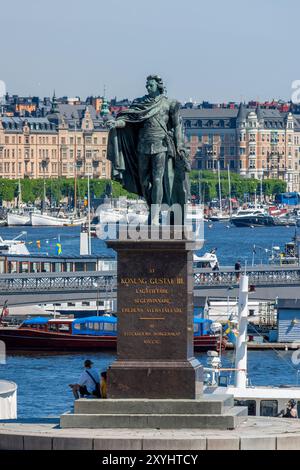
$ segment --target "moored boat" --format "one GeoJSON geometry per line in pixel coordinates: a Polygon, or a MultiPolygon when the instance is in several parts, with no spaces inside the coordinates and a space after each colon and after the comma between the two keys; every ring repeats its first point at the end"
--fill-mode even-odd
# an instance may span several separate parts
{"type": "Polygon", "coordinates": [[[13,239],[3,239],[0,235],[0,253],[2,256],[9,255],[29,255],[29,252],[26,246],[26,245],[25,241],[18,239],[24,234],[26,234],[26,232],[21,232],[18,236],[13,239]]]}
{"type": "Polygon", "coordinates": [[[232,215],[231,219],[231,223],[238,227],[251,227],[259,226],[274,225],[274,218],[262,209],[240,209],[237,213],[232,215]]]}
{"type": "Polygon", "coordinates": [[[47,214],[37,214],[33,213],[31,217],[32,226],[76,226],[84,224],[86,221],[86,217],[82,217],[78,218],[74,217],[64,217],[54,216],[47,214]]]}
{"type": "MultiPolygon", "coordinates": [[[[0,341],[5,341],[7,351],[24,350],[55,351],[74,351],[110,349],[115,349],[117,344],[117,318],[114,316],[104,315],[73,319],[69,318],[57,319],[52,319],[41,317],[26,320],[18,327],[0,327],[0,341]]],[[[219,349],[220,339],[219,335],[211,334],[210,330],[211,320],[194,317],[194,346],[196,350],[206,351],[219,349]]]]}
{"type": "Polygon", "coordinates": [[[8,212],[7,217],[7,225],[10,226],[26,226],[31,225],[31,218],[30,214],[13,212],[8,212]]]}

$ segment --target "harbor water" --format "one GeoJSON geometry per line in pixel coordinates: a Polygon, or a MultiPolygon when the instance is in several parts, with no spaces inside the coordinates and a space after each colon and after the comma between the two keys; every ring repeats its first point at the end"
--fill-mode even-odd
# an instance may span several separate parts
{"type": "MultiPolygon", "coordinates": [[[[27,419],[33,418],[57,416],[70,409],[73,404],[73,397],[72,392],[68,385],[77,381],[83,369],[83,361],[88,358],[94,362],[94,367],[100,372],[106,369],[115,359],[115,354],[111,352],[90,353],[54,354],[46,353],[10,354],[7,358],[7,363],[0,365],[0,377],[18,383],[18,418],[27,419]]],[[[269,350],[267,351],[248,351],[248,376],[252,385],[297,385],[297,367],[291,361],[292,351],[275,351],[269,350]]],[[[234,368],[234,351],[224,351],[222,359],[222,367],[234,368]]],[[[202,364],[206,365],[206,353],[195,354],[202,364]]]]}
{"type": "MultiPolygon", "coordinates": [[[[68,410],[73,403],[72,393],[67,384],[76,382],[81,372],[84,359],[91,358],[99,372],[106,369],[115,359],[115,352],[83,353],[42,353],[9,354],[5,364],[0,364],[0,379],[12,380],[18,384],[18,417],[24,419],[43,417],[56,416],[68,410]]],[[[239,259],[242,265],[252,263],[253,257],[256,264],[265,264],[271,253],[272,246],[283,246],[286,242],[290,241],[295,232],[295,227],[277,227],[239,228],[230,226],[225,223],[214,223],[211,228],[205,226],[205,233],[206,243],[200,253],[216,249],[220,265],[232,266],[239,259]]],[[[300,366],[293,365],[291,358],[293,352],[287,351],[248,351],[248,375],[252,385],[297,385],[298,375],[297,370],[300,366]]],[[[56,244],[59,239],[62,246],[62,255],[79,255],[79,227],[71,227],[53,228],[26,227],[27,234],[23,236],[28,244],[29,251],[36,253],[54,255],[56,251],[56,244]]],[[[97,239],[92,239],[92,250],[93,254],[108,253],[105,242],[97,239]]],[[[0,234],[3,239],[12,238],[20,233],[20,228],[5,227],[0,229],[0,234]]],[[[234,367],[234,351],[224,351],[222,358],[223,367],[234,367]]],[[[202,364],[206,365],[206,353],[196,354],[202,364]]],[[[30,314],[30,306],[27,313],[30,314]]]]}

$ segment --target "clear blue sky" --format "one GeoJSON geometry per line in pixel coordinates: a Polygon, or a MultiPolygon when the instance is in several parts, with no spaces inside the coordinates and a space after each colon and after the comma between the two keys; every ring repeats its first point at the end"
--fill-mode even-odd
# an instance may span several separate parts
{"type": "Polygon", "coordinates": [[[5,80],[8,93],[28,95],[50,96],[55,88],[57,95],[79,96],[83,98],[90,94],[102,94],[105,84],[108,96],[131,97],[143,95],[145,78],[150,73],[159,73],[166,82],[169,95],[183,101],[188,99],[218,101],[279,98],[289,99],[291,94],[291,81],[300,79],[299,52],[299,33],[300,3],[296,0],[212,0],[208,1],[192,0],[16,0],[1,3],[1,13],[0,80],[5,80]]]}

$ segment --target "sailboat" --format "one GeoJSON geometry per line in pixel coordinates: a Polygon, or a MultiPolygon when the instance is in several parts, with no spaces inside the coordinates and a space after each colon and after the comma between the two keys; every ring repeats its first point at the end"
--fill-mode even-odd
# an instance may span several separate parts
{"type": "Polygon", "coordinates": [[[222,202],[221,187],[220,172],[220,168],[219,161],[217,162],[218,174],[218,178],[219,198],[219,211],[211,215],[210,218],[211,221],[226,221],[230,220],[230,214],[227,214],[223,213],[222,208],[222,202]]]}
{"type": "Polygon", "coordinates": [[[46,199],[46,194],[45,179],[44,182],[44,191],[43,208],[41,213],[31,213],[31,222],[32,226],[77,226],[81,225],[85,223],[87,218],[85,217],[77,217],[76,211],[74,214],[67,214],[67,215],[59,210],[55,215],[51,213],[44,212],[45,203],[46,199]]]}
{"type": "Polygon", "coordinates": [[[186,207],[186,215],[185,213],[186,222],[198,223],[203,221],[204,217],[202,202],[201,191],[201,179],[200,172],[199,170],[198,177],[198,204],[194,204],[188,203],[186,207]]]}
{"type": "Polygon", "coordinates": [[[22,198],[21,183],[19,178],[18,185],[18,200],[17,207],[16,209],[9,212],[8,211],[7,218],[7,222],[8,226],[26,226],[31,225],[31,210],[21,208],[22,200],[22,198]]]}
{"type": "Polygon", "coordinates": [[[248,416],[278,416],[281,410],[285,409],[289,400],[296,400],[298,411],[300,406],[300,386],[288,386],[284,384],[281,386],[250,386],[247,375],[247,335],[248,313],[248,276],[245,274],[240,277],[239,294],[239,302],[238,335],[236,341],[235,367],[231,369],[222,369],[221,364],[221,359],[216,352],[212,351],[209,354],[211,367],[205,368],[207,384],[203,393],[211,395],[228,394],[234,397],[236,406],[248,406],[248,416]],[[221,373],[227,371],[235,371],[235,385],[227,385],[227,377],[221,373]]]}

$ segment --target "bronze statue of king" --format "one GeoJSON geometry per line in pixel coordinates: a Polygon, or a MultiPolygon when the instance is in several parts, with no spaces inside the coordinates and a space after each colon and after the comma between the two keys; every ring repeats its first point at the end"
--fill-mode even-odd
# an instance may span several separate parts
{"type": "Polygon", "coordinates": [[[145,198],[150,211],[150,224],[159,225],[160,208],[162,204],[172,207],[178,205],[181,209],[182,215],[189,195],[189,186],[187,173],[190,169],[187,151],[184,145],[182,123],[179,112],[180,105],[178,101],[167,98],[164,92],[164,85],[161,77],[154,75],[147,76],[146,87],[148,94],[134,100],[129,108],[120,112],[115,119],[107,122],[107,126],[110,130],[108,142],[108,158],[112,164],[112,179],[120,182],[125,189],[145,198]]]}

